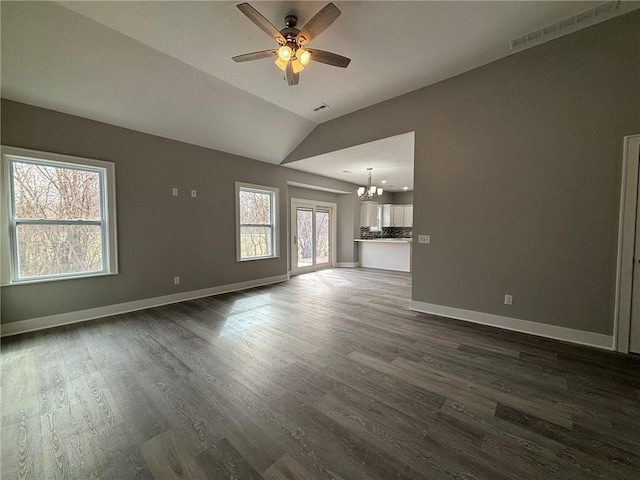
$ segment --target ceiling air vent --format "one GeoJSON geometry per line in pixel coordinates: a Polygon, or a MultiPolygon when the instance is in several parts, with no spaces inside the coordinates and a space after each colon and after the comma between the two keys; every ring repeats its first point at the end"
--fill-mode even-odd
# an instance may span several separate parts
{"type": "Polygon", "coordinates": [[[567,18],[511,40],[510,45],[512,50],[516,49],[523,48],[528,44],[536,44],[561,35],[567,33],[569,33],[601,21],[615,13],[623,13],[616,11],[624,9],[622,1],[618,0],[604,3],[573,16],[567,18]]]}
{"type": "Polygon", "coordinates": [[[313,111],[316,112],[329,108],[330,107],[326,104],[323,103],[317,106],[312,108],[313,111]]]}

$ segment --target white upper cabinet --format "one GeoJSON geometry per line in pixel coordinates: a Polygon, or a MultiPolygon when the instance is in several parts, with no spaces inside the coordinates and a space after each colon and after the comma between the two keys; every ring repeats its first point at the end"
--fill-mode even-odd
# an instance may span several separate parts
{"type": "Polygon", "coordinates": [[[378,202],[361,202],[361,219],[360,226],[378,226],[378,202]]]}
{"type": "Polygon", "coordinates": [[[391,226],[396,227],[405,227],[404,214],[405,209],[403,205],[392,205],[391,210],[391,226]]]}
{"type": "Polygon", "coordinates": [[[391,205],[386,204],[381,206],[381,227],[387,227],[391,226],[391,205]]]}
{"type": "Polygon", "coordinates": [[[382,227],[411,227],[413,224],[413,205],[392,205],[388,204],[382,206],[382,227]]]}
{"type": "Polygon", "coordinates": [[[407,227],[412,227],[413,225],[413,205],[405,205],[404,208],[405,208],[404,213],[404,226],[407,227]]]}

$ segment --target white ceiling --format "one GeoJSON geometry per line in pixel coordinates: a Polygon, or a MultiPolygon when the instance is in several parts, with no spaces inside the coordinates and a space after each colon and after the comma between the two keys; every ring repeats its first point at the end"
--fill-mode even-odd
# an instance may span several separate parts
{"type": "MultiPolygon", "coordinates": [[[[234,55],[271,48],[275,43],[235,8],[238,2],[186,1],[135,1],[2,2],[2,97],[277,164],[311,132],[316,124],[442,80],[511,54],[509,40],[596,5],[600,2],[454,1],[437,2],[413,1],[335,2],[343,14],[310,45],[350,57],[352,61],[347,70],[312,62],[301,74],[299,86],[287,87],[280,70],[269,59],[239,64],[229,59],[234,55]],[[310,109],[323,102],[331,108],[314,114],[310,109]]],[[[300,27],[326,2],[254,2],[250,3],[280,29],[286,14],[298,14],[300,27]]],[[[339,172],[322,170],[323,175],[337,176],[339,172]]]]}
{"type": "Polygon", "coordinates": [[[285,164],[283,166],[361,185],[366,185],[368,174],[367,168],[372,168],[372,184],[383,187],[386,191],[395,192],[403,191],[405,186],[408,190],[413,191],[414,137],[414,131],[394,136],[332,152],[285,164]]]}

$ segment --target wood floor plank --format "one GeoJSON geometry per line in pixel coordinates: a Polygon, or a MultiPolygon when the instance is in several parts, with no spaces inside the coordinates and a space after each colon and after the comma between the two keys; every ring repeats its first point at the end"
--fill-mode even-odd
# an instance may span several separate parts
{"type": "Polygon", "coordinates": [[[606,437],[602,438],[595,433],[591,435],[583,435],[577,434],[572,430],[566,429],[524,413],[512,408],[499,404],[495,412],[496,417],[504,419],[536,433],[583,452],[592,457],[599,458],[605,463],[621,478],[632,476],[640,470],[640,455],[637,450],[629,445],[628,448],[621,448],[617,445],[612,445],[606,437]]]}
{"type": "Polygon", "coordinates": [[[419,480],[423,478],[488,479],[639,479],[640,471],[640,358],[409,311],[411,275],[367,269],[334,269],[298,276],[284,283],[113,316],[109,318],[2,339],[0,381],[2,435],[0,477],[22,479],[192,479],[419,480]]]}
{"type": "Polygon", "coordinates": [[[319,474],[306,469],[292,458],[288,453],[286,453],[270,466],[263,474],[263,478],[266,480],[321,480],[322,477],[319,474]]]}
{"type": "Polygon", "coordinates": [[[211,478],[231,478],[239,480],[265,480],[255,469],[235,448],[225,437],[207,450],[194,459],[211,478]]]}
{"type": "Polygon", "coordinates": [[[182,441],[182,435],[175,435],[174,431],[170,429],[143,443],[141,447],[142,454],[152,474],[155,479],[178,480],[197,480],[207,478],[207,472],[203,470],[193,457],[182,441]]]}

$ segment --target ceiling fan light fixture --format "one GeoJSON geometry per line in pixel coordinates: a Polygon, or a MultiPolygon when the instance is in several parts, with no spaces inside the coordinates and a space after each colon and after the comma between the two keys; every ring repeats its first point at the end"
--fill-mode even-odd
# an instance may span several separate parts
{"type": "Polygon", "coordinates": [[[384,190],[382,187],[378,187],[377,190],[377,195],[380,196],[383,194],[384,190]]]}
{"type": "Polygon", "coordinates": [[[288,45],[284,45],[278,48],[278,57],[285,63],[291,59],[293,52],[292,48],[288,45]]]}
{"type": "Polygon", "coordinates": [[[296,52],[296,56],[299,60],[302,65],[305,66],[307,65],[311,58],[311,52],[302,48],[299,48],[296,52]]]}
{"type": "Polygon", "coordinates": [[[301,61],[296,58],[292,60],[292,69],[294,74],[303,71],[305,67],[304,66],[301,62],[301,61]]]}
{"type": "Polygon", "coordinates": [[[330,26],[341,14],[340,10],[331,2],[326,5],[308,20],[301,29],[296,28],[298,18],[294,15],[286,15],[285,20],[286,28],[279,30],[249,3],[244,2],[237,5],[238,9],[252,22],[270,37],[278,42],[276,49],[265,50],[233,56],[232,60],[239,63],[276,56],[276,65],[287,74],[283,77],[289,86],[297,85],[299,81],[299,75],[311,60],[336,67],[345,68],[349,65],[350,59],[334,53],[316,49],[309,51],[304,47],[330,26]]]}
{"type": "Polygon", "coordinates": [[[357,190],[357,193],[359,197],[363,197],[365,193],[366,188],[363,186],[359,186],[357,190]]]}
{"type": "Polygon", "coordinates": [[[278,57],[275,61],[275,63],[281,70],[285,71],[286,69],[287,61],[283,61],[282,59],[278,57]]]}

